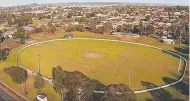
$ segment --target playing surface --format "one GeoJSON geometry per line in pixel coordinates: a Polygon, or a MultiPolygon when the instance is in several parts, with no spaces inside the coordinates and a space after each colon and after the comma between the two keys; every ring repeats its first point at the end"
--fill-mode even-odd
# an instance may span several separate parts
{"type": "Polygon", "coordinates": [[[83,73],[89,77],[100,81],[105,84],[122,83],[129,85],[129,72],[130,74],[130,87],[135,90],[136,89],[144,89],[140,81],[144,81],[152,83],[158,85],[163,85],[162,77],[171,77],[173,73],[177,73],[179,63],[179,59],[178,59],[159,50],[143,46],[126,43],[105,41],[95,40],[83,40],[75,39],[77,40],[72,40],[56,41],[38,44],[30,47],[26,48],[19,54],[18,59],[21,65],[34,71],[38,71],[37,64],[37,60],[36,49],[39,55],[38,57],[41,70],[41,74],[42,74],[51,78],[52,67],[59,65],[61,65],[65,71],[79,71],[83,73]]]}

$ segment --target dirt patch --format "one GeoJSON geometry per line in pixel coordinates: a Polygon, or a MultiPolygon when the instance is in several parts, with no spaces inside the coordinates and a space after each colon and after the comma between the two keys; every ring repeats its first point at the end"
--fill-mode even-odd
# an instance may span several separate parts
{"type": "Polygon", "coordinates": [[[16,48],[20,46],[20,44],[18,40],[12,39],[10,39],[12,38],[8,39],[4,41],[1,43],[0,44],[0,49],[9,48],[11,49],[16,48]]]}
{"type": "Polygon", "coordinates": [[[99,59],[105,57],[106,55],[101,53],[93,52],[86,52],[81,55],[84,57],[94,59],[99,59]]]}

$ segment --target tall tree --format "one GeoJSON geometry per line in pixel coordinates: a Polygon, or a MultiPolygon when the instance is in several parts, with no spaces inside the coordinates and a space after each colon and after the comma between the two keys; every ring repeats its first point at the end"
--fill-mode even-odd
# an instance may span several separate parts
{"type": "Polygon", "coordinates": [[[101,98],[101,101],[136,101],[136,97],[133,91],[127,86],[123,84],[112,84],[107,86],[106,85],[106,89],[107,93],[101,98]]]}
{"type": "Polygon", "coordinates": [[[5,61],[8,57],[10,50],[9,48],[4,48],[1,53],[1,58],[5,61]]]}
{"type": "Polygon", "coordinates": [[[142,33],[145,32],[145,27],[141,21],[139,24],[140,35],[144,34],[142,33]]]}
{"type": "Polygon", "coordinates": [[[34,84],[33,84],[36,89],[38,89],[39,94],[40,93],[42,88],[45,86],[45,82],[41,75],[41,74],[38,73],[35,78],[35,80],[34,84]]]}
{"type": "Polygon", "coordinates": [[[12,79],[13,81],[14,82],[18,84],[22,84],[23,86],[23,91],[25,95],[26,93],[26,81],[28,78],[27,71],[20,67],[16,66],[10,66],[12,67],[4,68],[4,72],[9,75],[12,79]]]}
{"type": "Polygon", "coordinates": [[[24,26],[32,23],[32,15],[30,14],[26,14],[22,13],[21,16],[17,17],[14,22],[16,24],[19,26],[24,26]]]}
{"type": "Polygon", "coordinates": [[[84,26],[82,25],[77,25],[75,26],[77,31],[84,32],[85,30],[84,26]]]}
{"type": "Polygon", "coordinates": [[[148,24],[146,27],[146,35],[155,34],[155,29],[153,25],[152,24],[148,24]]]}
{"type": "Polygon", "coordinates": [[[56,26],[52,25],[52,23],[50,21],[48,24],[49,32],[54,33],[56,30],[56,26]]]}
{"type": "Polygon", "coordinates": [[[71,72],[69,72],[65,71],[65,75],[66,75],[64,79],[63,80],[63,84],[66,89],[70,92],[71,92],[72,98],[72,100],[70,101],[94,101],[93,98],[94,89],[96,88],[95,85],[99,85],[98,84],[94,82],[93,83],[91,79],[82,73],[77,71],[71,72]]]}
{"type": "Polygon", "coordinates": [[[113,28],[112,23],[108,22],[107,22],[103,24],[104,32],[108,32],[112,30],[113,28]]]}
{"type": "Polygon", "coordinates": [[[18,38],[24,38],[25,34],[25,32],[24,28],[20,27],[18,27],[16,32],[13,34],[13,38],[17,39],[18,38]]]}
{"type": "Polygon", "coordinates": [[[52,83],[54,83],[53,87],[55,91],[56,92],[60,94],[63,101],[64,97],[64,91],[65,91],[64,87],[62,83],[64,78],[65,78],[65,75],[63,70],[61,66],[56,66],[58,67],[52,67],[55,68],[51,70],[54,70],[52,72],[53,76],[52,74],[54,82],[52,83]]]}

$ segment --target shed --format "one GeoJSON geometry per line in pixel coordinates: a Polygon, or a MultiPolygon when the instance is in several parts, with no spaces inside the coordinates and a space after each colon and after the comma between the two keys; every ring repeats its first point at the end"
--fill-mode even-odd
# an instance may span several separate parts
{"type": "Polygon", "coordinates": [[[74,38],[74,35],[72,34],[64,34],[64,38],[74,38]]]}

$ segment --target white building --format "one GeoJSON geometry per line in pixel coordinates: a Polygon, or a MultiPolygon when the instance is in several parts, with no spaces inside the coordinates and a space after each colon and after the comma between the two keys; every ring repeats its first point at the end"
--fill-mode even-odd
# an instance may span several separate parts
{"type": "Polygon", "coordinates": [[[7,32],[3,33],[3,37],[8,37],[6,36],[11,37],[13,36],[11,35],[13,35],[15,31],[5,31],[7,32]]]}
{"type": "Polygon", "coordinates": [[[170,39],[163,39],[163,42],[166,44],[175,44],[174,40],[170,39]]]}
{"type": "Polygon", "coordinates": [[[36,98],[37,98],[37,101],[48,101],[47,96],[48,95],[46,95],[42,93],[43,94],[38,94],[36,98]]]}

